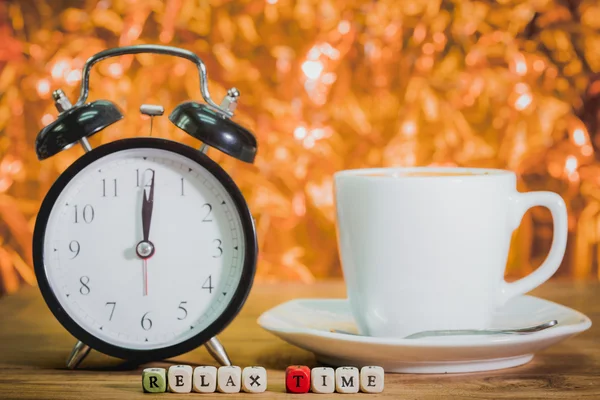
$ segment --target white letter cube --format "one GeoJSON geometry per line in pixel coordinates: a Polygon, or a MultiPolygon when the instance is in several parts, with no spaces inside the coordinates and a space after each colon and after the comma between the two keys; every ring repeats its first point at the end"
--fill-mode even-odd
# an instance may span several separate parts
{"type": "Polygon", "coordinates": [[[367,393],[381,393],[384,388],[384,368],[377,366],[363,366],[360,371],[360,391],[367,393]]]}
{"type": "Polygon", "coordinates": [[[217,387],[218,391],[224,393],[235,393],[240,392],[241,386],[241,368],[238,366],[223,366],[218,368],[218,372],[217,387]]]}
{"type": "Polygon", "coordinates": [[[312,392],[322,394],[334,393],[335,389],[335,374],[333,368],[325,367],[317,367],[312,369],[311,374],[311,388],[312,392]]]}
{"type": "Polygon", "coordinates": [[[355,367],[340,367],[335,370],[336,391],[340,393],[357,393],[359,389],[359,370],[355,367]]]}
{"type": "Polygon", "coordinates": [[[217,368],[213,366],[199,366],[194,369],[193,378],[193,388],[194,392],[205,393],[211,393],[215,392],[217,383],[217,368]]]}
{"type": "Polygon", "coordinates": [[[192,367],[188,365],[177,365],[169,367],[168,372],[167,380],[168,384],[168,388],[170,392],[181,393],[187,393],[191,392],[192,386],[192,367]]]}
{"type": "Polygon", "coordinates": [[[244,392],[253,393],[261,393],[265,391],[267,387],[267,373],[265,367],[255,366],[250,367],[245,367],[242,372],[242,388],[244,392]]]}

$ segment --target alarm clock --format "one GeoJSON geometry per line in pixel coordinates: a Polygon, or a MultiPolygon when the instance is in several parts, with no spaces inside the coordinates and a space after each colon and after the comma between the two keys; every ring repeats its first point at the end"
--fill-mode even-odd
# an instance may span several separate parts
{"type": "Polygon", "coordinates": [[[252,163],[258,149],[253,133],[231,120],[240,93],[232,88],[220,105],[214,103],[208,90],[205,64],[193,53],[179,48],[155,45],[139,45],[109,49],[89,58],[82,69],[81,91],[78,101],[73,106],[60,89],[53,94],[60,115],[39,133],[35,142],[38,159],[44,160],[78,143],[84,147],[85,153],[59,176],[44,199],[36,220],[33,241],[33,260],[39,288],[48,307],[61,324],[78,340],[67,363],[70,368],[75,368],[91,349],[119,358],[143,362],[174,357],[202,345],[224,366],[232,363],[216,337],[237,315],[249,294],[255,273],[258,250],[254,222],[245,199],[230,176],[204,153],[211,146],[244,162],[252,163]],[[200,150],[174,141],[150,137],[125,138],[91,149],[89,137],[124,117],[113,103],[103,100],[87,103],[90,70],[95,63],[110,57],[138,53],[153,53],[181,57],[195,63],[199,70],[200,90],[206,105],[191,101],[178,105],[169,116],[171,123],[202,142],[200,150]]]}

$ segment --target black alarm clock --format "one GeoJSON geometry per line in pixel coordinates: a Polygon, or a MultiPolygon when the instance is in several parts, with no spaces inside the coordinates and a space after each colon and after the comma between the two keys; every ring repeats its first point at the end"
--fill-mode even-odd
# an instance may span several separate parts
{"type": "Polygon", "coordinates": [[[39,287],[47,305],[61,324],[78,340],[67,364],[72,369],[79,364],[91,348],[112,356],[142,362],[174,357],[204,344],[221,364],[229,365],[230,361],[216,337],[237,315],[249,294],[255,273],[258,249],[254,223],[246,201],[230,176],[204,153],[209,146],[251,164],[258,149],[254,134],[231,120],[240,93],[233,88],[220,105],[215,104],[209,95],[205,65],[194,53],[178,48],[154,45],[140,45],[105,50],[88,59],[82,71],[81,95],[73,106],[61,90],[53,93],[60,116],[40,132],[36,140],[36,154],[41,161],[80,142],[86,152],[60,175],[44,199],[36,221],[33,242],[33,259],[39,287]],[[154,53],[182,57],[196,64],[199,71],[201,93],[206,103],[186,102],[177,106],[168,117],[173,124],[202,142],[200,149],[160,138],[125,138],[92,149],[87,138],[124,117],[114,103],[104,100],[87,103],[90,70],[95,63],[110,57],[137,53],[154,53]]]}

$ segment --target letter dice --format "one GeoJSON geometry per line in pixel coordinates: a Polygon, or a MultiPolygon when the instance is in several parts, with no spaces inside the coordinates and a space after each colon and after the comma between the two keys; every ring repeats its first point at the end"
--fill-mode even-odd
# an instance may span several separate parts
{"type": "Polygon", "coordinates": [[[359,370],[355,367],[338,367],[335,372],[335,377],[336,391],[340,393],[357,393],[359,389],[359,370]]]}
{"type": "Polygon", "coordinates": [[[286,370],[286,391],[292,393],[308,393],[310,386],[310,378],[311,374],[310,369],[306,366],[289,366],[286,370]]]}
{"type": "Polygon", "coordinates": [[[142,373],[142,381],[143,391],[149,393],[161,393],[166,391],[166,385],[167,381],[166,374],[166,370],[163,368],[145,368],[142,373]]]}
{"type": "Polygon", "coordinates": [[[170,392],[181,393],[187,393],[191,392],[192,386],[192,367],[188,365],[177,365],[169,367],[168,372],[168,388],[170,392]]]}
{"type": "Polygon", "coordinates": [[[362,392],[369,393],[381,393],[384,388],[384,371],[382,367],[376,366],[366,366],[361,368],[360,373],[360,388],[362,392]]]}
{"type": "Polygon", "coordinates": [[[199,366],[194,369],[193,376],[193,391],[201,393],[211,393],[215,392],[217,383],[217,368],[213,366],[199,366]]]}
{"type": "Polygon", "coordinates": [[[333,368],[325,367],[318,367],[312,369],[311,374],[311,386],[312,392],[322,394],[334,393],[335,389],[335,374],[333,368]]]}
{"type": "Polygon", "coordinates": [[[244,392],[253,393],[261,393],[265,391],[267,387],[267,373],[265,367],[256,366],[244,368],[242,372],[242,388],[244,392]]]}
{"type": "Polygon", "coordinates": [[[217,388],[219,392],[226,393],[235,393],[240,392],[241,386],[241,368],[238,366],[223,366],[218,368],[217,379],[217,388]]]}

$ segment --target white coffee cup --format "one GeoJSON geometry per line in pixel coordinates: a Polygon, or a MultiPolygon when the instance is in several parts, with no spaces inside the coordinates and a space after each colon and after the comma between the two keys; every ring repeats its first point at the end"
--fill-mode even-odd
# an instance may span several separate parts
{"type": "Polygon", "coordinates": [[[337,218],[336,226],[339,250],[351,308],[361,334],[372,336],[404,337],[420,331],[451,329],[482,329],[488,327],[494,311],[511,298],[526,293],[549,279],[557,270],[564,255],[567,237],[567,213],[563,199],[554,192],[517,192],[515,174],[506,170],[454,168],[384,168],[340,171],[334,175],[337,218]],[[504,275],[512,232],[518,227],[525,212],[533,206],[545,206],[551,211],[554,225],[552,246],[546,259],[540,267],[529,275],[512,283],[505,282],[504,275]]]}

